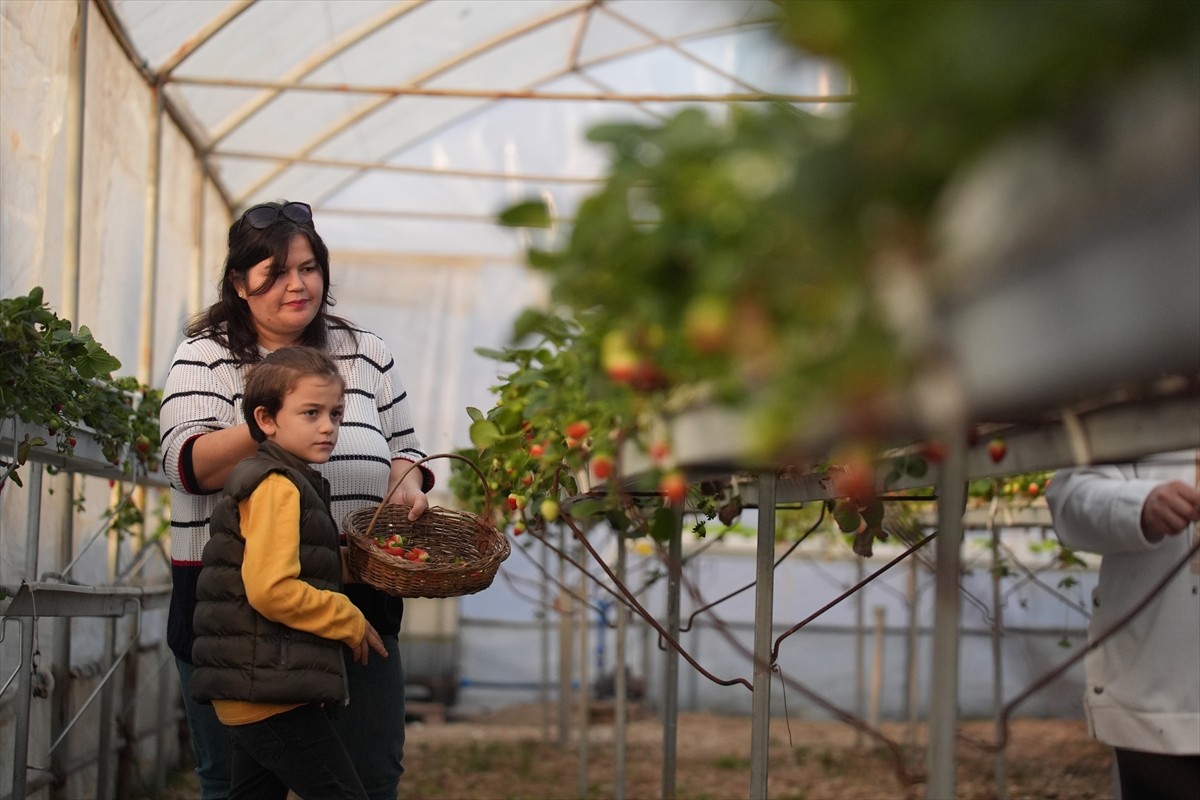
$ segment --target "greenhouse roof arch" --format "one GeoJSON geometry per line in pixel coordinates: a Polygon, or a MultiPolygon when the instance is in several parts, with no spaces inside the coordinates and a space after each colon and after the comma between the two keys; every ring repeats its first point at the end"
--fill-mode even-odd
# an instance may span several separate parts
{"type": "Polygon", "coordinates": [[[590,126],[617,120],[653,124],[687,105],[701,104],[719,115],[731,103],[785,100],[812,111],[834,113],[851,100],[848,76],[828,61],[803,56],[777,40],[773,28],[777,5],[765,0],[503,0],[309,0],[297,4],[268,0],[99,0],[101,14],[150,83],[161,87],[165,106],[190,139],[231,210],[282,197],[311,202],[331,250],[384,261],[520,260],[524,238],[496,225],[497,212],[519,200],[538,197],[554,210],[556,220],[569,224],[577,205],[604,180],[606,156],[585,139],[590,126]]]}

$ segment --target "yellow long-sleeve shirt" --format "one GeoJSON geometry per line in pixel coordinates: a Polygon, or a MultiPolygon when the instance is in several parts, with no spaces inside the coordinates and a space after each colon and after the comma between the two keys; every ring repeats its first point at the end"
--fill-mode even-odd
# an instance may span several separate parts
{"type": "MultiPolygon", "coordinates": [[[[241,572],[249,604],[266,618],[294,629],[341,642],[351,647],[358,645],[366,634],[366,619],[346,596],[338,592],[317,589],[300,579],[299,542],[300,493],[296,486],[283,474],[271,474],[260,483],[253,493],[239,503],[241,533],[246,542],[241,572]]],[[[295,708],[303,704],[269,704],[232,700],[214,700],[214,709],[222,724],[233,726],[252,723],[295,708]]]]}

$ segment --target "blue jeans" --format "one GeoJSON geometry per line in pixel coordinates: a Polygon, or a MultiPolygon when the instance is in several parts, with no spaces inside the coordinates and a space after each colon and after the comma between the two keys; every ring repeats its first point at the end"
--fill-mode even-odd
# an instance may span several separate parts
{"type": "MultiPolygon", "coordinates": [[[[396,800],[402,765],[405,732],[404,673],[396,635],[381,635],[389,656],[385,659],[372,652],[366,666],[354,663],[346,649],[346,661],[351,703],[336,709],[333,723],[353,762],[370,800],[396,800]]],[[[228,729],[220,723],[211,705],[198,703],[191,698],[190,687],[193,664],[176,659],[201,791],[200,800],[225,800],[229,797],[232,750],[228,729]]]]}
{"type": "Polygon", "coordinates": [[[347,752],[324,710],[318,704],[308,704],[254,723],[229,727],[232,744],[232,783],[230,800],[286,800],[290,789],[301,797],[328,800],[368,800],[347,752]]]}
{"type": "Polygon", "coordinates": [[[345,652],[350,698],[349,706],[339,706],[333,716],[333,723],[353,761],[370,800],[396,800],[399,782],[403,769],[405,706],[405,675],[400,655],[397,635],[381,636],[389,657],[385,659],[372,651],[366,666],[352,662],[348,647],[345,652]]]}
{"type": "Polygon", "coordinates": [[[200,800],[226,800],[229,796],[232,759],[232,744],[228,730],[219,720],[211,705],[199,703],[191,697],[190,682],[195,667],[190,663],[176,658],[184,704],[200,787],[200,800]]]}

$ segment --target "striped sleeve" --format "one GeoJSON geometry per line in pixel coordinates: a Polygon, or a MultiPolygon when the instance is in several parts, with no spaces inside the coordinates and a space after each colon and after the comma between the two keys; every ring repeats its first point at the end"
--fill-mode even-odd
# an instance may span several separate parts
{"type": "MultiPolygon", "coordinates": [[[[416,433],[410,402],[393,355],[380,337],[366,332],[360,334],[362,341],[360,350],[377,370],[375,397],[381,427],[393,459],[405,459],[414,462],[426,457],[416,433]]],[[[433,472],[422,465],[423,491],[428,492],[434,487],[434,477],[433,472]]]]}
{"type": "Polygon", "coordinates": [[[160,431],[162,442],[164,470],[174,488],[192,494],[201,494],[191,478],[190,459],[185,457],[192,441],[200,435],[234,426],[240,423],[241,380],[227,352],[207,339],[193,339],[182,342],[177,350],[165,383],[160,411],[160,431]]]}

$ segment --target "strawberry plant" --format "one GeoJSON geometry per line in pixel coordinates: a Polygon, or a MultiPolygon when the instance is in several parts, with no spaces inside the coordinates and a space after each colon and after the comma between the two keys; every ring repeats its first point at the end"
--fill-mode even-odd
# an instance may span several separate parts
{"type": "MultiPolygon", "coordinates": [[[[485,474],[486,488],[472,469],[457,461],[452,464],[451,488],[467,508],[477,513],[490,513],[496,526],[512,525],[515,531],[538,530],[565,515],[575,520],[604,518],[617,530],[631,536],[652,535],[667,538],[675,521],[659,490],[659,480],[673,468],[663,450],[661,412],[656,394],[604,374],[601,364],[603,346],[595,326],[581,324],[572,316],[529,311],[517,322],[517,345],[501,350],[478,350],[502,365],[501,383],[493,387],[498,402],[487,412],[470,407],[472,448],[459,451],[485,474]],[[625,445],[664,456],[636,486],[619,488],[621,450],[625,445]],[[591,491],[586,498],[565,507],[563,501],[591,491]]],[[[689,492],[677,474],[670,484],[666,500],[680,506],[689,492]]],[[[709,520],[716,514],[697,489],[692,506],[709,520]]]]}
{"type": "Polygon", "coordinates": [[[18,445],[16,457],[11,463],[0,461],[0,483],[11,477],[20,486],[18,468],[26,462],[32,447],[53,445],[59,452],[71,455],[78,440],[76,434],[81,427],[89,431],[100,445],[105,458],[117,465],[125,448],[132,448],[133,457],[152,470],[158,465],[158,409],[162,393],[142,385],[135,378],[111,376],[121,363],[97,342],[86,325],[74,330],[70,321],[59,318],[44,302],[42,289],[38,286],[26,296],[0,299],[0,419],[17,419],[46,429],[52,441],[27,434],[18,445]]]}

